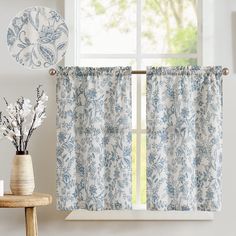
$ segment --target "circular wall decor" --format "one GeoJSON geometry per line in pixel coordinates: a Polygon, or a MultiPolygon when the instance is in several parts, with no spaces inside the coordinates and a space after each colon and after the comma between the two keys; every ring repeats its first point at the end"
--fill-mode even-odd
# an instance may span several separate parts
{"type": "Polygon", "coordinates": [[[12,20],[8,28],[7,35],[7,43],[10,53],[15,59],[18,63],[31,69],[44,69],[56,64],[62,59],[65,54],[67,48],[68,42],[68,28],[63,19],[58,12],[52,9],[46,7],[36,6],[25,9],[18,13],[12,20]]]}

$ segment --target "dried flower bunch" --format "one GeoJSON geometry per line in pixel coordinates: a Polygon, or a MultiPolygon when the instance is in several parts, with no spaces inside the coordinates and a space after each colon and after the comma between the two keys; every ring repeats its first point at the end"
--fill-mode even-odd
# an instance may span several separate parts
{"type": "Polygon", "coordinates": [[[5,137],[12,142],[16,149],[16,151],[27,151],[28,144],[31,137],[34,131],[41,125],[43,121],[46,117],[45,113],[46,105],[47,100],[48,102],[48,97],[45,93],[41,88],[41,86],[37,86],[37,96],[36,103],[33,107],[30,100],[22,97],[17,100],[14,104],[10,103],[10,105],[4,97],[7,108],[6,109],[7,115],[3,115],[0,111],[0,136],[5,137]]]}

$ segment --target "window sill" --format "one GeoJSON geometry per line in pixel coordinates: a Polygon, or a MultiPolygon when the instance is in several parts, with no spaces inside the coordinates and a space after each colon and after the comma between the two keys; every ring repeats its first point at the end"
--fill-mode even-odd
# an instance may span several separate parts
{"type": "Polygon", "coordinates": [[[135,209],[131,211],[104,211],[94,211],[80,210],[72,211],[64,220],[71,221],[167,221],[165,220],[172,221],[207,221],[214,220],[214,212],[204,212],[198,211],[192,212],[182,211],[184,212],[178,211],[148,211],[142,207],[135,207],[135,209]]]}

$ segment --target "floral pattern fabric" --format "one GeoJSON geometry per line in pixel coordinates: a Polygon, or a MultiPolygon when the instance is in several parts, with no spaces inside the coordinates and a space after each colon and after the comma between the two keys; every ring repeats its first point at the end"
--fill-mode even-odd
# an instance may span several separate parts
{"type": "Polygon", "coordinates": [[[196,67],[148,67],[147,70],[147,209],[165,211],[172,210],[189,211],[217,211],[221,209],[222,141],[222,67],[196,67]]]}
{"type": "Polygon", "coordinates": [[[63,210],[85,209],[90,210],[110,210],[131,209],[131,189],[132,184],[131,177],[131,137],[132,127],[131,122],[132,118],[131,99],[131,67],[94,68],[66,67],[64,68],[60,67],[58,72],[57,89],[57,205],[58,209],[63,210]]]}
{"type": "Polygon", "coordinates": [[[67,48],[68,34],[68,29],[64,21],[60,15],[56,11],[49,8],[43,7],[30,7],[19,13],[13,19],[10,24],[8,28],[7,35],[7,42],[10,54],[13,56],[18,63],[31,69],[42,69],[47,68],[58,63],[63,57],[65,53],[67,48]]]}

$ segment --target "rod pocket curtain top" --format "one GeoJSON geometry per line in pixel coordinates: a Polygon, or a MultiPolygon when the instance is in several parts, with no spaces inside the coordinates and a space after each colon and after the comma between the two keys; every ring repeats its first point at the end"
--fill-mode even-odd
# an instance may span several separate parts
{"type": "MultiPolygon", "coordinates": [[[[147,210],[166,211],[170,210],[191,211],[217,211],[221,209],[222,141],[222,104],[223,100],[222,87],[222,67],[201,67],[195,66],[193,67],[147,67],[147,97],[146,112],[147,134],[147,210]]],[[[86,209],[91,210],[119,210],[132,208],[131,147],[132,120],[131,115],[131,67],[96,68],[62,67],[58,71],[57,90],[57,206],[60,210],[86,209]]]]}

